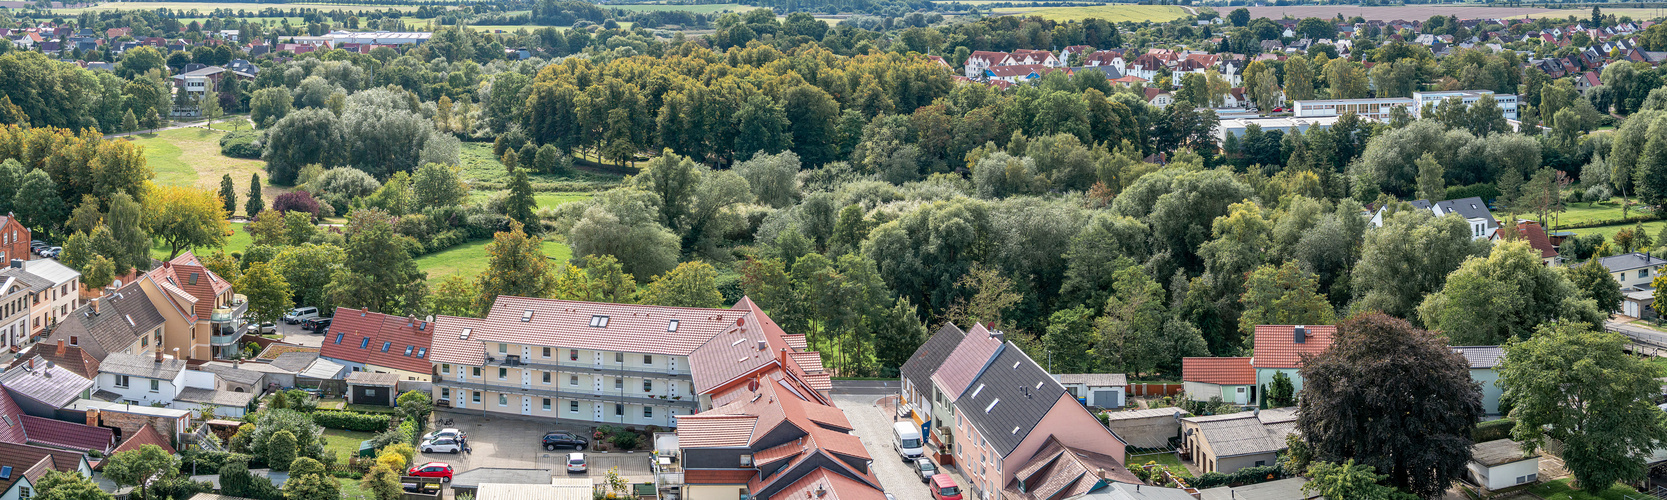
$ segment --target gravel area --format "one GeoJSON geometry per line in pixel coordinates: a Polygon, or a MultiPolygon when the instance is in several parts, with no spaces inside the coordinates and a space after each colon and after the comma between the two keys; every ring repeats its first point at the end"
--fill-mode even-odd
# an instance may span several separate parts
{"type": "MultiPolygon", "coordinates": [[[[930,491],[921,482],[911,467],[900,459],[892,447],[892,432],[893,414],[886,408],[879,406],[875,402],[882,396],[868,395],[834,395],[835,406],[845,411],[855,430],[855,434],[861,439],[874,462],[873,468],[885,491],[900,500],[931,500],[930,491]]],[[[963,478],[956,475],[957,484],[966,484],[963,478]]]]}

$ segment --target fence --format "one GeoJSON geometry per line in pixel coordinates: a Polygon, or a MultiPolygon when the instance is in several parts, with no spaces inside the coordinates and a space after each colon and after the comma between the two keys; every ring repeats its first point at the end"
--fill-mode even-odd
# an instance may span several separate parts
{"type": "Polygon", "coordinates": [[[1131,396],[1172,396],[1183,392],[1184,384],[1146,383],[1131,384],[1126,387],[1127,394],[1131,396]]]}

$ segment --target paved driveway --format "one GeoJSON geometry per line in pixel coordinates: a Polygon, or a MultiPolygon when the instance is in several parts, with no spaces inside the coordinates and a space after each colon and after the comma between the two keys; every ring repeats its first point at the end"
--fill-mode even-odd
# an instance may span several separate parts
{"type": "MultiPolygon", "coordinates": [[[[873,468],[885,491],[900,500],[931,500],[930,492],[909,465],[903,462],[893,449],[892,425],[893,419],[888,409],[874,404],[882,396],[872,395],[836,395],[832,397],[836,406],[843,410],[853,425],[855,433],[861,440],[874,462],[873,468]]],[[[965,484],[958,476],[958,484],[965,484]]]]}
{"type": "Polygon", "coordinates": [[[416,462],[438,461],[450,464],[459,472],[477,468],[528,468],[551,469],[557,476],[603,478],[609,469],[616,467],[628,482],[652,482],[648,452],[606,452],[584,451],[589,463],[589,472],[569,474],[565,472],[565,459],[573,450],[564,448],[554,451],[545,451],[542,447],[542,436],[549,431],[562,430],[588,434],[590,428],[529,420],[436,412],[436,418],[452,418],[455,422],[449,426],[466,432],[472,452],[455,454],[445,453],[419,454],[416,462]]]}

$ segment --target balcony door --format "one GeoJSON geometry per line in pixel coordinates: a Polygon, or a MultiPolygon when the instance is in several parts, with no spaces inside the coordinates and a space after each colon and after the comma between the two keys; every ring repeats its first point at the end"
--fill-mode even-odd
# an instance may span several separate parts
{"type": "Polygon", "coordinates": [[[522,404],[521,415],[531,415],[532,399],[530,396],[522,396],[522,404]]]}

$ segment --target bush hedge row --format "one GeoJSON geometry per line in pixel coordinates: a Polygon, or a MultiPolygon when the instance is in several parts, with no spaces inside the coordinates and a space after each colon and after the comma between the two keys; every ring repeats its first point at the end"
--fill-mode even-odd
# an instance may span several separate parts
{"type": "Polygon", "coordinates": [[[1262,467],[1247,467],[1229,474],[1214,472],[1205,473],[1190,481],[1190,485],[1201,490],[1224,485],[1238,485],[1253,484],[1284,478],[1284,472],[1277,466],[1264,466],[1262,467]]]}
{"type": "Polygon", "coordinates": [[[377,415],[345,411],[318,411],[311,414],[316,424],[326,428],[370,432],[381,432],[388,428],[391,418],[387,415],[377,415]]]}
{"type": "Polygon", "coordinates": [[[1508,418],[1496,420],[1478,423],[1473,433],[1473,441],[1478,443],[1502,439],[1510,438],[1511,432],[1515,425],[1515,421],[1508,418]]]}
{"type": "Polygon", "coordinates": [[[223,155],[234,158],[253,159],[261,159],[263,146],[260,142],[261,133],[253,131],[233,131],[225,134],[219,141],[223,155]]]}

